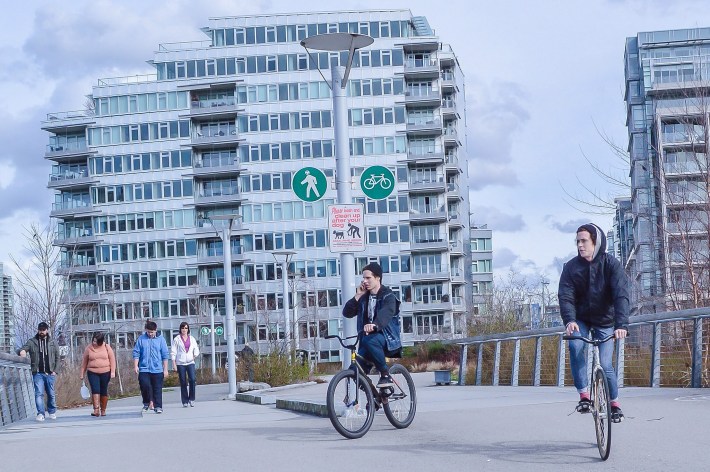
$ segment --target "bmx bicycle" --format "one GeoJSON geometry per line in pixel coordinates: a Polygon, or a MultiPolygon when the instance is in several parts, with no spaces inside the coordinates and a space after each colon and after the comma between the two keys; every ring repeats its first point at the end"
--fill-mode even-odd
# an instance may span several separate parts
{"type": "Polygon", "coordinates": [[[609,456],[611,448],[611,427],[612,423],[611,412],[609,388],[606,376],[599,359],[599,346],[604,343],[615,337],[612,334],[602,339],[590,339],[576,335],[564,335],[563,340],[579,340],[591,345],[593,349],[593,364],[591,372],[590,389],[590,397],[592,402],[591,411],[594,421],[598,450],[602,460],[607,460],[609,456]]]}
{"type": "Polygon", "coordinates": [[[372,425],[376,411],[382,407],[389,422],[397,429],[407,428],[413,421],[416,411],[416,393],[413,380],[406,368],[399,364],[394,364],[388,369],[393,382],[393,386],[378,389],[356,359],[366,360],[355,351],[362,336],[362,332],[355,336],[343,338],[337,335],[327,335],[326,339],[337,338],[342,346],[351,351],[351,363],[350,367],[337,373],[330,381],[327,392],[327,409],[330,420],[336,430],[343,436],[349,439],[356,439],[365,435],[372,425]],[[356,338],[354,344],[346,344],[346,340],[356,338]]]}

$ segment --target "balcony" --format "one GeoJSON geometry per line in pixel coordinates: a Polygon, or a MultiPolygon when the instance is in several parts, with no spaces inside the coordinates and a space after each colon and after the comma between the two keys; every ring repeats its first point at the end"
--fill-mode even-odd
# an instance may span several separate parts
{"type": "Polygon", "coordinates": [[[419,209],[410,209],[409,214],[409,218],[410,222],[424,222],[428,221],[433,222],[440,222],[447,221],[448,216],[447,215],[445,207],[443,205],[439,207],[431,207],[419,209]]]}
{"type": "Polygon", "coordinates": [[[435,251],[442,252],[448,250],[448,244],[444,238],[438,237],[432,238],[413,238],[410,243],[410,248],[412,252],[416,252],[420,251],[429,252],[435,251]]]}
{"type": "Polygon", "coordinates": [[[60,298],[61,303],[84,303],[101,301],[102,297],[98,291],[98,287],[94,285],[90,285],[88,286],[76,286],[65,292],[60,298]]]}
{"type": "Polygon", "coordinates": [[[456,211],[449,211],[448,220],[450,226],[456,226],[463,227],[463,222],[461,219],[461,215],[456,211]]]}
{"type": "Polygon", "coordinates": [[[243,200],[238,189],[234,188],[235,189],[229,189],[215,190],[208,192],[201,192],[195,195],[195,204],[200,206],[217,205],[228,203],[239,202],[243,200]]]}
{"type": "Polygon", "coordinates": [[[439,107],[441,103],[441,95],[438,90],[430,89],[425,89],[411,88],[405,91],[405,104],[408,105],[423,107],[439,107]]]}
{"type": "Polygon", "coordinates": [[[232,146],[230,145],[237,146],[240,141],[236,128],[232,128],[227,130],[221,130],[214,132],[207,133],[197,132],[193,133],[191,144],[193,148],[208,148],[223,146],[221,147],[232,146]]]}
{"type": "Polygon", "coordinates": [[[414,301],[412,304],[412,312],[437,311],[453,311],[453,303],[450,301],[443,301],[443,296],[441,300],[433,300],[426,302],[420,302],[414,301]]]}
{"type": "Polygon", "coordinates": [[[455,77],[453,73],[447,72],[445,73],[441,73],[441,88],[446,90],[452,92],[456,90],[456,86],[455,77]]]}
{"type": "Polygon", "coordinates": [[[678,175],[678,176],[685,175],[690,175],[703,173],[707,173],[708,167],[706,162],[692,162],[687,162],[665,163],[664,166],[664,170],[666,177],[678,175]]]}
{"type": "Polygon", "coordinates": [[[462,241],[460,240],[450,240],[448,244],[449,244],[449,250],[452,255],[459,255],[463,256],[464,254],[464,246],[462,241]]]}
{"type": "MultiPolygon", "coordinates": [[[[205,283],[200,283],[195,292],[198,295],[224,295],[226,289],[224,283],[221,285],[207,285],[206,281],[202,281],[205,283]]],[[[246,290],[243,276],[233,277],[233,291],[242,291],[246,290]]]]}
{"type": "Polygon", "coordinates": [[[453,129],[448,129],[444,131],[443,138],[445,145],[454,144],[452,145],[457,145],[459,144],[459,140],[457,131],[453,129]]]}
{"type": "Polygon", "coordinates": [[[447,196],[447,200],[454,200],[463,201],[463,197],[461,193],[459,185],[456,183],[450,182],[446,184],[447,196]]]}
{"type": "Polygon", "coordinates": [[[426,59],[406,59],[404,63],[404,74],[405,78],[409,79],[432,78],[439,78],[440,72],[438,61],[428,58],[426,59]]]}
{"type": "Polygon", "coordinates": [[[74,229],[66,231],[62,234],[58,232],[56,233],[52,245],[69,247],[73,246],[90,245],[97,243],[101,241],[98,237],[93,234],[93,230],[90,228],[78,229],[74,229]]]}
{"type": "Polygon", "coordinates": [[[666,222],[666,230],[671,234],[680,234],[703,233],[708,232],[708,224],[699,219],[702,217],[700,215],[696,218],[678,222],[666,222]]]}
{"type": "MultiPolygon", "coordinates": [[[[197,218],[194,229],[186,231],[185,235],[199,239],[215,238],[218,237],[222,230],[223,221],[214,221],[214,227],[210,220],[206,218],[197,218]]],[[[240,231],[244,231],[247,229],[242,223],[241,219],[236,219],[232,225],[232,230],[233,234],[240,231]]]]}
{"type": "Polygon", "coordinates": [[[463,172],[459,167],[459,160],[457,154],[453,152],[447,152],[444,159],[445,169],[447,172],[452,171],[459,172],[463,172]]]}
{"type": "Polygon", "coordinates": [[[45,158],[51,160],[58,162],[63,162],[75,160],[80,157],[86,156],[92,153],[88,148],[85,142],[81,143],[75,143],[58,145],[54,144],[47,145],[45,154],[45,158]]]}
{"type": "MultiPolygon", "coordinates": [[[[198,254],[196,265],[216,265],[223,264],[224,258],[223,254],[216,252],[210,255],[207,251],[203,250],[198,254]]],[[[233,244],[231,254],[233,262],[243,262],[246,260],[245,253],[242,246],[234,246],[233,244]]]]}
{"type": "Polygon", "coordinates": [[[237,158],[221,158],[217,159],[214,159],[195,161],[192,175],[196,177],[201,177],[238,174],[244,171],[244,170],[237,158]]]}
{"type": "Polygon", "coordinates": [[[452,266],[450,275],[451,279],[450,279],[452,283],[459,284],[465,284],[465,278],[463,269],[457,266],[452,266]]]}
{"type": "Polygon", "coordinates": [[[419,281],[450,280],[451,276],[449,268],[446,264],[435,264],[433,265],[428,265],[424,267],[414,267],[412,271],[409,274],[409,278],[405,277],[406,280],[413,282],[419,281]]]}
{"type": "Polygon", "coordinates": [[[235,119],[238,111],[238,106],[234,97],[226,97],[219,99],[205,99],[192,101],[189,113],[190,118],[194,120],[209,119],[209,120],[222,119],[235,119]]]}
{"type": "Polygon", "coordinates": [[[410,147],[407,154],[406,162],[412,164],[440,164],[444,162],[444,154],[443,149],[438,147],[426,148],[414,148],[410,147]]]}
{"type": "Polygon", "coordinates": [[[440,107],[443,118],[458,118],[458,112],[456,104],[453,100],[445,99],[442,102],[440,107]]]}
{"type": "Polygon", "coordinates": [[[52,209],[50,213],[50,217],[55,217],[60,218],[72,216],[74,217],[84,215],[89,215],[100,211],[94,208],[90,202],[84,201],[75,201],[62,202],[53,204],[52,209]]]}
{"type": "Polygon", "coordinates": [[[443,193],[446,189],[446,183],[443,175],[433,175],[426,178],[410,178],[408,186],[409,193],[417,193],[421,192],[426,193],[443,193]]]}
{"type": "Polygon", "coordinates": [[[421,119],[411,117],[407,120],[406,131],[408,135],[429,136],[436,136],[441,135],[442,131],[441,124],[441,120],[437,118],[429,117],[421,119]]]}
{"type": "Polygon", "coordinates": [[[56,173],[50,174],[49,179],[48,188],[55,189],[63,189],[88,187],[96,180],[89,176],[86,168],[73,171],[64,171],[60,173],[56,173]]]}
{"type": "Polygon", "coordinates": [[[97,272],[96,258],[92,257],[83,257],[68,261],[61,261],[57,269],[57,275],[82,275],[97,272]]]}
{"type": "Polygon", "coordinates": [[[80,110],[74,111],[48,113],[46,120],[41,123],[41,129],[53,133],[72,133],[84,131],[88,125],[95,124],[95,116],[92,110],[80,110]]]}

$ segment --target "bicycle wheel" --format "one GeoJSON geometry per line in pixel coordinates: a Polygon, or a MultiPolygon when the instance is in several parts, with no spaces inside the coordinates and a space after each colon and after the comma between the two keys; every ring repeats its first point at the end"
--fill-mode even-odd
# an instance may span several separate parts
{"type": "Polygon", "coordinates": [[[372,190],[374,187],[376,182],[375,182],[374,178],[371,177],[363,181],[363,185],[365,189],[370,190],[372,190]]]}
{"type": "Polygon", "coordinates": [[[416,392],[413,380],[410,374],[402,365],[394,364],[389,368],[389,373],[395,384],[393,388],[393,392],[383,404],[385,414],[392,425],[399,429],[408,427],[413,421],[416,411],[416,392]]]}
{"type": "Polygon", "coordinates": [[[334,427],[340,434],[349,439],[361,438],[369,429],[374,419],[375,411],[373,395],[365,380],[361,379],[357,387],[359,391],[356,396],[356,373],[349,369],[340,372],[333,377],[328,387],[327,394],[327,406],[329,418],[334,427]]]}
{"type": "Polygon", "coordinates": [[[592,411],[594,419],[598,449],[602,460],[606,460],[609,456],[611,447],[611,423],[610,404],[608,383],[604,372],[601,368],[597,368],[594,373],[594,390],[593,407],[592,411]]]}

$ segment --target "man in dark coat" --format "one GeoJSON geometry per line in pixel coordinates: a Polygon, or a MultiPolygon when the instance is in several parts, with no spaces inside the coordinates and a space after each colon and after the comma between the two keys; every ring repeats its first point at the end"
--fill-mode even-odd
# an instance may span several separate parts
{"type": "Polygon", "coordinates": [[[37,334],[26,342],[19,350],[19,355],[23,357],[30,356],[34,388],[35,400],[37,412],[36,421],[45,421],[45,412],[51,420],[55,420],[57,410],[55,388],[56,377],[60,366],[60,358],[58,346],[49,334],[49,326],[45,321],[38,324],[37,334]],[[45,391],[47,395],[46,411],[44,401],[45,391]]]}
{"type": "MultiPolygon", "coordinates": [[[[578,255],[565,264],[560,278],[558,294],[561,314],[568,335],[588,336],[591,328],[593,338],[598,340],[614,333],[615,340],[627,337],[629,310],[629,295],[627,278],[619,261],[606,252],[606,238],[604,233],[597,225],[590,223],[578,228],[576,238],[578,255]]],[[[575,386],[581,396],[576,410],[585,413],[590,411],[591,402],[588,384],[586,346],[581,340],[569,341],[570,357],[570,365],[575,386]]],[[[600,362],[608,380],[611,400],[612,421],[619,422],[624,418],[618,399],[618,386],[616,374],[612,362],[614,347],[613,340],[599,345],[600,362]]]]}
{"type": "MultiPolygon", "coordinates": [[[[356,290],[356,295],[347,302],[343,309],[343,315],[348,318],[357,317],[357,326],[358,332],[363,332],[358,353],[369,361],[373,363],[380,373],[380,379],[376,385],[380,388],[391,387],[393,384],[386,361],[386,357],[401,357],[400,321],[399,310],[400,303],[393,291],[381,284],[383,271],[380,265],[376,263],[372,263],[365,266],[362,271],[363,280],[356,290]]],[[[369,366],[364,366],[365,372],[369,371],[369,366]]]]}

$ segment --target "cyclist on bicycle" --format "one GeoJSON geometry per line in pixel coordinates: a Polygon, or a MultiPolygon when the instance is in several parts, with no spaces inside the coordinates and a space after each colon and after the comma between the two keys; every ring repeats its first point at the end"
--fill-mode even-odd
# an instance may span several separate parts
{"type": "MultiPolygon", "coordinates": [[[[605,234],[597,225],[590,223],[581,226],[577,229],[576,240],[578,255],[565,264],[560,279],[558,293],[561,315],[566,328],[566,335],[572,335],[577,330],[579,336],[588,336],[590,328],[594,328],[594,339],[601,339],[613,333],[616,339],[622,339],[627,336],[628,328],[629,304],[628,283],[623,268],[618,260],[606,252],[607,247],[605,234]]],[[[570,357],[570,365],[575,386],[580,396],[576,410],[582,413],[589,413],[592,402],[589,392],[589,380],[585,344],[581,341],[569,341],[570,357]]],[[[624,416],[619,403],[617,378],[612,363],[614,346],[612,341],[599,345],[600,363],[605,372],[610,390],[612,421],[621,422],[624,416]]]]}
{"type": "MultiPolygon", "coordinates": [[[[392,387],[393,384],[385,358],[390,357],[401,357],[400,320],[399,312],[400,302],[392,291],[382,284],[382,267],[376,263],[370,263],[362,269],[362,282],[357,288],[355,296],[347,301],[343,309],[343,316],[350,318],[357,317],[357,326],[358,332],[365,332],[360,341],[359,354],[376,367],[380,374],[380,378],[377,384],[378,388],[392,387]]],[[[372,365],[363,365],[364,372],[369,372],[372,365]]]]}

